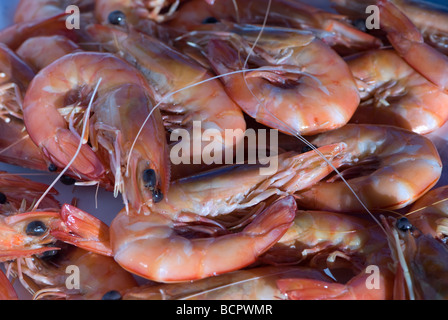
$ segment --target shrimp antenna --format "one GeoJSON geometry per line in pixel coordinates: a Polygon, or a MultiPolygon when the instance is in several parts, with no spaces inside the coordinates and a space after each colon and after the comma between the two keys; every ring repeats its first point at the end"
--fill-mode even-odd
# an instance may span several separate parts
{"type": "Polygon", "coordinates": [[[87,108],[84,115],[83,125],[82,129],[81,138],[77,149],[74,155],[67,165],[64,168],[50,185],[33,207],[33,211],[37,209],[41,202],[49,192],[70,167],[78,155],[84,143],[84,139],[87,129],[88,121],[94,98],[98,90],[98,88],[103,78],[100,78],[97,83],[95,87],[87,108]]]}

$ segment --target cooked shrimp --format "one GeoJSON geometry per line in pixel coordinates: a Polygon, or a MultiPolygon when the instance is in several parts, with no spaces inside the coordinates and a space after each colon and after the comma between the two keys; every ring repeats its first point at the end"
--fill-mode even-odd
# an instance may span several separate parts
{"type": "Polygon", "coordinates": [[[11,283],[2,271],[0,269],[0,300],[18,300],[18,297],[11,283]]]}
{"type": "MultiPolygon", "coordinates": [[[[73,159],[80,142],[79,134],[76,129],[78,114],[82,114],[92,96],[93,86],[98,85],[98,93],[96,106],[98,114],[89,133],[96,136],[91,142],[96,146],[101,145],[106,152],[114,152],[110,157],[115,157],[110,169],[115,179],[116,190],[124,192],[122,185],[122,158],[128,155],[129,149],[120,149],[131,145],[132,141],[126,140],[148,115],[153,104],[147,93],[151,89],[138,71],[125,62],[110,53],[79,52],[64,56],[40,71],[32,81],[25,97],[23,110],[25,125],[32,139],[57,166],[64,167],[73,159]],[[138,98],[133,101],[127,90],[131,85],[140,88],[138,98]],[[126,117],[123,121],[113,118],[119,116],[121,111],[126,117]],[[118,100],[123,104],[121,109],[113,109],[118,107],[114,99],[118,100]],[[139,109],[131,110],[135,103],[144,103],[138,105],[139,109]],[[110,123],[104,122],[106,118],[110,123]]],[[[163,150],[165,138],[164,131],[157,131],[158,127],[148,126],[147,132],[152,133],[150,140],[152,144],[144,146],[142,139],[147,137],[146,133],[138,141],[131,158],[133,170],[153,170],[155,181],[151,187],[155,190],[161,190],[166,193],[169,183],[168,169],[163,150]],[[148,150],[152,145],[157,145],[157,150],[148,150]]],[[[70,169],[80,175],[95,181],[103,179],[106,172],[105,166],[110,160],[109,155],[105,156],[104,164],[96,152],[89,145],[83,144],[70,169]]],[[[132,172],[129,177],[134,191],[143,172],[132,172]]],[[[152,110],[153,119],[161,118],[157,110],[152,110]]],[[[133,203],[138,211],[140,203],[133,203]]],[[[144,201],[153,201],[151,198],[144,201]]],[[[144,187],[141,183],[138,187],[144,187]]]]}
{"type": "Polygon", "coordinates": [[[71,1],[63,0],[20,0],[15,12],[14,19],[14,23],[19,23],[41,19],[49,18],[61,14],[65,14],[66,8],[70,5],[75,5],[79,8],[80,12],[84,13],[93,10],[94,4],[94,0],[69,0],[71,1]]]}
{"type": "Polygon", "coordinates": [[[204,51],[210,63],[221,78],[228,93],[246,113],[261,123],[289,134],[310,135],[338,128],[346,124],[354,113],[360,101],[355,81],[347,65],[338,54],[310,33],[295,30],[290,32],[277,28],[265,28],[258,39],[261,29],[255,26],[237,27],[237,32],[192,32],[188,40],[204,47],[204,51]],[[251,69],[244,72],[236,72],[246,68],[245,57],[251,69]],[[257,40],[257,45],[250,56],[252,44],[257,40]]]}
{"type": "Polygon", "coordinates": [[[430,235],[445,242],[446,242],[448,235],[448,186],[443,186],[430,191],[413,204],[406,216],[412,224],[419,229],[422,233],[430,235]]]}
{"type": "Polygon", "coordinates": [[[446,92],[448,91],[448,57],[434,48],[424,42],[423,36],[412,22],[396,6],[389,2],[384,0],[379,0],[378,5],[380,9],[381,19],[381,25],[383,30],[387,32],[387,36],[392,45],[403,58],[407,62],[424,77],[446,92]]]}
{"type": "Polygon", "coordinates": [[[26,40],[16,51],[19,56],[31,66],[33,67],[36,72],[42,69],[59,58],[70,53],[81,51],[79,46],[69,39],[63,36],[54,35],[56,36],[45,36],[33,37],[26,40]]]}
{"type": "MultiPolygon", "coordinates": [[[[73,299],[99,300],[108,292],[112,290],[120,292],[137,286],[137,282],[132,275],[123,269],[110,257],[87,251],[71,246],[62,246],[60,250],[52,252],[43,259],[35,257],[31,265],[25,264],[20,266],[21,272],[29,277],[34,283],[41,288],[32,294],[34,299],[73,299]],[[76,266],[79,277],[79,288],[73,288],[69,290],[66,285],[67,278],[71,274],[67,272],[69,266],[76,266]]],[[[10,268],[11,272],[16,272],[17,266],[15,262],[10,268]]]]}
{"type": "Polygon", "coordinates": [[[331,279],[322,272],[318,270],[302,267],[258,267],[235,271],[208,278],[185,283],[146,285],[128,290],[123,296],[123,300],[271,300],[286,299],[277,286],[276,281],[283,278],[299,277],[302,278],[310,278],[331,281],[331,279]]]}
{"type": "Polygon", "coordinates": [[[23,22],[14,24],[0,31],[0,42],[6,45],[13,50],[15,50],[25,41],[29,38],[37,36],[54,35],[62,35],[76,42],[80,41],[83,37],[83,35],[75,29],[68,29],[66,25],[66,13],[48,18],[39,19],[28,22],[23,22]]]}
{"type": "Polygon", "coordinates": [[[255,0],[216,1],[212,5],[202,0],[193,0],[181,5],[171,18],[163,24],[177,31],[192,31],[204,24],[225,21],[244,24],[256,24],[260,25],[265,23],[270,26],[277,26],[311,31],[318,35],[322,35],[328,43],[344,53],[368,49],[378,48],[381,44],[378,39],[355,28],[349,24],[345,16],[327,12],[319,8],[298,1],[284,0],[255,0]]]}
{"type": "Polygon", "coordinates": [[[10,49],[2,43],[0,43],[0,116],[3,121],[9,121],[8,116],[12,116],[16,118],[22,119],[22,115],[21,111],[23,98],[26,90],[29,84],[35,75],[30,66],[19,57],[10,49]]]}
{"type": "MultiPolygon", "coordinates": [[[[432,3],[428,6],[426,3],[422,3],[406,0],[389,0],[394,4],[413,22],[422,34],[426,42],[446,54],[448,53],[448,28],[446,6],[440,5],[441,11],[436,3],[432,3]]],[[[364,19],[368,16],[365,11],[368,5],[376,5],[376,0],[331,0],[331,1],[338,12],[348,15],[353,20],[360,19],[364,19]]]]}
{"type": "Polygon", "coordinates": [[[346,60],[357,82],[361,97],[361,103],[351,120],[354,123],[388,124],[404,128],[422,134],[431,132],[442,126],[448,118],[448,111],[442,107],[448,103],[448,94],[424,78],[411,67],[393,50],[377,50],[366,52],[346,60]]]}
{"type": "MultiPolygon", "coordinates": [[[[47,191],[48,186],[45,184],[33,181],[15,174],[11,174],[0,170],[0,213],[7,216],[25,210],[40,198],[43,193],[47,191]]],[[[57,190],[51,188],[42,202],[42,207],[47,208],[52,208],[56,209],[59,208],[59,202],[54,197],[58,194],[57,190]]]]}
{"type": "Polygon", "coordinates": [[[202,154],[203,149],[209,142],[202,142],[202,135],[207,130],[211,129],[217,131],[214,143],[221,146],[223,154],[241,142],[246,125],[241,109],[235,104],[225,91],[220,81],[212,78],[212,74],[206,69],[166,44],[152,37],[136,32],[127,33],[120,30],[105,26],[95,25],[87,28],[89,34],[107,49],[118,54],[134,65],[143,73],[150,84],[154,89],[154,98],[159,103],[164,119],[165,126],[171,131],[184,128],[189,132],[188,138],[182,135],[182,141],[178,142],[184,150],[191,150],[190,155],[193,159],[202,154]],[[201,122],[201,135],[193,134],[193,121],[201,122]],[[234,140],[225,139],[226,130],[239,133],[234,140]],[[202,146],[196,152],[194,145],[202,146]]]}
{"type": "Polygon", "coordinates": [[[340,168],[345,181],[336,176],[325,179],[306,190],[295,193],[299,204],[309,209],[345,212],[361,212],[364,208],[363,204],[370,209],[393,209],[402,208],[412,203],[433,187],[441,176],[442,166],[441,159],[434,145],[428,138],[406,130],[390,126],[350,124],[340,129],[319,135],[309,140],[316,146],[328,145],[336,141],[347,143],[347,155],[340,168]],[[346,186],[347,181],[351,189],[346,186]]]}
{"type": "Polygon", "coordinates": [[[125,269],[145,278],[161,282],[185,281],[199,279],[243,268],[254,262],[258,256],[275,244],[291,225],[296,208],[295,200],[291,197],[286,197],[270,205],[262,212],[248,225],[242,231],[209,238],[189,238],[176,233],[175,222],[169,217],[152,211],[149,215],[141,215],[135,213],[127,214],[123,209],[111,223],[111,242],[114,254],[114,259],[125,269]]]}
{"type": "Polygon", "coordinates": [[[350,260],[356,275],[346,283],[337,283],[326,280],[316,279],[305,279],[301,277],[277,280],[277,284],[282,293],[290,299],[321,300],[367,300],[380,300],[391,299],[394,293],[393,284],[395,275],[394,270],[389,267],[393,262],[387,238],[382,229],[375,223],[348,215],[319,211],[298,211],[294,224],[283,237],[276,246],[271,249],[275,252],[276,247],[287,246],[291,247],[290,251],[299,250],[303,258],[310,254],[328,254],[327,263],[334,262],[336,258],[341,257],[350,260]],[[372,266],[377,267],[379,272],[376,285],[371,287],[367,286],[372,272],[368,270],[372,266]]]}

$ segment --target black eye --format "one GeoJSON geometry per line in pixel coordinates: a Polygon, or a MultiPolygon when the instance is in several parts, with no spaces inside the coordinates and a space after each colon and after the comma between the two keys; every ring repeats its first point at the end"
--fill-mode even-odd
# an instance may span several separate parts
{"type": "Polygon", "coordinates": [[[26,234],[32,236],[38,236],[42,235],[47,231],[47,227],[46,226],[42,221],[37,220],[29,223],[26,228],[26,234]]]}
{"type": "Polygon", "coordinates": [[[155,188],[157,181],[156,172],[152,169],[148,169],[143,172],[142,177],[145,187],[148,188],[152,189],[155,188]]]}
{"type": "Polygon", "coordinates": [[[411,230],[413,227],[412,223],[407,219],[408,218],[403,217],[399,219],[398,219],[396,223],[396,228],[400,230],[405,232],[411,230]]]}
{"type": "Polygon", "coordinates": [[[163,195],[161,191],[159,190],[154,190],[153,193],[153,200],[156,204],[157,203],[163,200],[163,195]]]}
{"type": "Polygon", "coordinates": [[[214,17],[208,17],[206,18],[202,21],[202,24],[212,24],[217,23],[220,21],[214,17]]]}
{"type": "Polygon", "coordinates": [[[0,204],[5,204],[7,202],[7,198],[6,195],[0,192],[0,204]]]}
{"type": "Polygon", "coordinates": [[[122,298],[121,294],[118,291],[112,290],[103,295],[102,300],[121,300],[122,298]]]}
{"type": "Polygon", "coordinates": [[[64,184],[65,185],[72,185],[76,183],[76,180],[68,176],[64,175],[60,178],[60,182],[64,184]]]}
{"type": "Polygon", "coordinates": [[[55,164],[51,163],[48,168],[49,171],[51,172],[55,172],[57,170],[57,166],[55,164]]]}
{"type": "Polygon", "coordinates": [[[353,26],[359,30],[363,32],[367,32],[366,21],[365,19],[358,19],[354,21],[353,22],[353,26]]]}
{"type": "Polygon", "coordinates": [[[109,23],[115,25],[124,25],[125,23],[126,17],[124,13],[122,11],[116,10],[117,11],[113,11],[109,14],[108,19],[109,23]]]}

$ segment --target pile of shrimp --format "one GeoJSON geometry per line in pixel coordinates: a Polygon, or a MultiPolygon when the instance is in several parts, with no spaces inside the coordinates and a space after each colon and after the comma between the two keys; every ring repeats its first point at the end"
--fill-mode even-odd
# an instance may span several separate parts
{"type": "Polygon", "coordinates": [[[414,300],[448,298],[448,201],[448,186],[439,183],[443,172],[440,151],[430,137],[448,121],[448,12],[400,0],[331,0],[332,12],[298,0],[74,0],[19,0],[12,25],[0,31],[0,162],[54,176],[50,185],[28,179],[24,175],[0,172],[0,299],[18,299],[24,289],[33,299],[104,299],[231,299],[235,300],[316,299],[414,300]],[[56,182],[94,187],[119,197],[121,205],[104,214],[112,218],[110,225],[78,207],[76,196],[71,203],[59,203],[56,182]],[[368,7],[377,9],[379,28],[369,28],[368,7]],[[248,155],[254,149],[266,156],[253,162],[248,155]],[[276,162],[276,170],[268,170],[265,159],[276,162]],[[248,131],[257,133],[257,141],[249,141],[248,131]],[[270,140],[262,142],[262,132],[271,132],[270,140]],[[214,161],[201,157],[208,152],[214,161]]]}

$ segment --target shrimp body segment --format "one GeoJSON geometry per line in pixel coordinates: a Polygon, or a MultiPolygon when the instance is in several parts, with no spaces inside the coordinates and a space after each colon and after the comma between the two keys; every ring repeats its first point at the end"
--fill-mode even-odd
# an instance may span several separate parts
{"type": "Polygon", "coordinates": [[[359,199],[354,194],[338,176],[330,177],[321,181],[310,188],[296,194],[299,203],[308,209],[344,212],[362,212],[364,208],[361,202],[370,209],[393,209],[402,208],[415,201],[433,187],[440,178],[442,170],[442,163],[437,150],[431,140],[421,135],[399,128],[390,126],[349,124],[342,128],[319,135],[309,141],[318,146],[331,144],[336,141],[342,141],[348,144],[347,157],[341,164],[341,173],[359,199]]]}
{"type": "Polygon", "coordinates": [[[310,33],[304,32],[288,32],[273,28],[268,28],[263,31],[251,55],[252,46],[261,27],[251,26],[239,29],[238,33],[228,32],[223,34],[219,32],[193,33],[190,40],[204,46],[203,50],[216,73],[222,76],[222,80],[228,93],[246,113],[260,123],[292,135],[296,134],[311,135],[341,127],[347,123],[357,108],[360,100],[355,81],[346,63],[337,53],[310,33]],[[250,66],[250,71],[236,72],[246,68],[250,66]],[[250,54],[246,67],[244,60],[250,54]]]}
{"type": "Polygon", "coordinates": [[[448,111],[444,107],[448,102],[448,94],[427,80],[406,63],[394,50],[373,50],[347,58],[347,62],[357,82],[361,97],[361,103],[350,122],[358,123],[385,124],[397,126],[422,134],[431,132],[442,126],[448,118],[448,111]]]}

